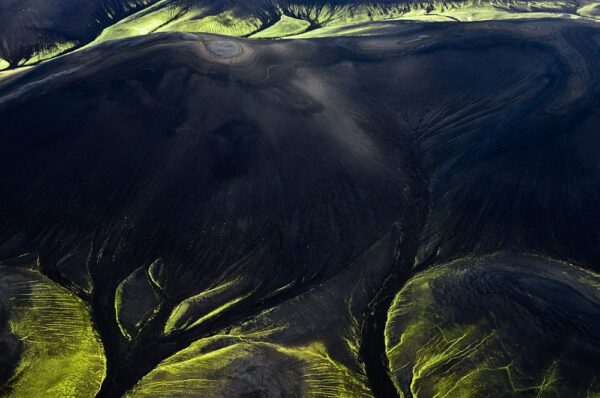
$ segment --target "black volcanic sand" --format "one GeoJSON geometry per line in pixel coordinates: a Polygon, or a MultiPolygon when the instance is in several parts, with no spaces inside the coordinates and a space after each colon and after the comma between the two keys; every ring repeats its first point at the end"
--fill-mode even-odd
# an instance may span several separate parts
{"type": "MultiPolygon", "coordinates": [[[[207,35],[161,34],[109,43],[56,59],[0,81],[0,260],[37,252],[41,269],[27,272],[45,275],[87,303],[106,355],[107,373],[98,396],[222,396],[410,396],[410,373],[388,375],[384,329],[391,302],[410,277],[434,265],[465,257],[475,258],[500,251],[537,254],[569,276],[572,264],[596,272],[600,271],[600,168],[597,105],[600,31],[592,25],[572,22],[523,21],[425,25],[377,37],[255,42],[207,35]]],[[[554,304],[535,307],[537,317],[552,322],[563,300],[566,314],[576,311],[581,289],[599,290],[591,276],[554,297],[553,284],[535,284],[536,294],[554,304]]],[[[586,329],[598,312],[598,299],[589,299],[590,311],[560,318],[560,333],[586,329]]],[[[560,359],[572,370],[598,363],[598,351],[581,349],[560,359]]],[[[523,333],[506,342],[512,355],[526,355],[533,336],[523,333]]],[[[511,266],[535,277],[546,268],[526,256],[511,266]]],[[[571,396],[581,396],[583,383],[597,393],[589,372],[569,383],[571,396]]],[[[508,307],[496,313],[507,317],[485,326],[492,329],[514,320],[508,307]]],[[[438,386],[439,372],[419,374],[419,382],[438,386]]],[[[529,396],[554,390],[503,391],[506,396],[529,396]]],[[[478,297],[465,294],[464,300],[448,301],[460,311],[478,297]]],[[[580,344],[597,344],[597,332],[581,333],[580,344]]],[[[496,383],[478,390],[478,396],[498,393],[496,383]]],[[[440,387],[444,393],[465,380],[458,377],[440,387]]],[[[469,286],[449,280],[457,295],[469,286]]],[[[541,369],[546,358],[538,357],[528,369],[541,369]]],[[[482,320],[488,310],[477,303],[482,320]]],[[[484,263],[477,275],[485,278],[484,263]]]]}

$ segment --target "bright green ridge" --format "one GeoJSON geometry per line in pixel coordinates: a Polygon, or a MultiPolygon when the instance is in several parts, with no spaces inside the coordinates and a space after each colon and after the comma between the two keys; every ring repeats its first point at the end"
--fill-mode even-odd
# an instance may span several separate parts
{"type": "Polygon", "coordinates": [[[328,26],[293,36],[286,37],[286,39],[304,39],[324,37],[356,36],[367,36],[373,34],[375,34],[383,29],[395,27],[392,23],[384,24],[380,23],[376,24],[356,23],[358,24],[340,25],[328,26]]]}
{"type": "Polygon", "coordinates": [[[238,288],[243,286],[242,281],[234,279],[202,292],[184,300],[175,307],[165,325],[164,333],[169,334],[178,330],[184,330],[198,325],[224,312],[242,301],[249,296],[249,292],[241,293],[238,288]]]}
{"type": "Polygon", "coordinates": [[[273,25],[249,37],[258,39],[273,38],[280,38],[299,34],[307,30],[310,26],[310,22],[282,15],[279,21],[273,25]]]}
{"type": "Polygon", "coordinates": [[[205,314],[189,324],[186,323],[184,327],[179,327],[178,323],[182,322],[186,314],[190,312],[191,302],[195,300],[187,300],[180,304],[174,311],[172,315],[169,319],[165,327],[165,333],[168,334],[176,330],[191,328],[216,316],[240,302],[248,296],[239,296],[221,305],[205,314]]]}
{"type": "Polygon", "coordinates": [[[373,12],[369,15],[369,10],[365,9],[347,16],[341,16],[317,29],[287,37],[297,39],[323,37],[369,35],[377,33],[385,25],[368,23],[373,22],[397,21],[438,22],[458,21],[463,22],[498,20],[549,18],[560,18],[581,19],[581,16],[572,14],[556,12],[514,12],[497,8],[490,4],[477,3],[475,4],[457,5],[451,8],[439,6],[431,11],[417,7],[409,11],[395,12],[386,14],[373,12]]]}
{"type": "Polygon", "coordinates": [[[322,344],[315,342],[303,346],[290,347],[264,342],[252,341],[250,337],[222,335],[196,341],[190,346],[162,362],[139,382],[125,397],[134,398],[236,397],[261,393],[265,396],[292,396],[334,398],[366,398],[371,396],[351,370],[330,358],[322,344]]]}
{"type": "Polygon", "coordinates": [[[164,262],[160,257],[148,267],[147,272],[148,277],[151,282],[155,287],[155,288],[159,290],[163,290],[165,286],[166,274],[166,268],[164,262]]]}
{"type": "Polygon", "coordinates": [[[163,0],[148,8],[130,16],[103,30],[101,34],[90,44],[92,45],[107,41],[148,34],[154,32],[159,28],[177,16],[179,12],[176,8],[166,6],[166,1],[163,0]]]}
{"type": "MultiPolygon", "coordinates": [[[[595,371],[572,355],[567,344],[548,358],[540,359],[539,352],[546,349],[536,341],[516,341],[511,328],[514,322],[524,323],[533,335],[544,336],[540,319],[529,319],[525,314],[532,313],[521,309],[521,314],[509,319],[499,318],[506,329],[495,326],[497,317],[520,306],[505,308],[494,306],[487,312],[472,312],[480,300],[491,300],[499,295],[503,286],[493,284],[494,276],[504,272],[513,273],[516,277],[531,281],[536,296],[529,295],[534,302],[540,302],[535,287],[549,280],[557,281],[555,287],[564,283],[581,288],[593,301],[600,297],[600,276],[571,266],[553,261],[533,263],[530,257],[510,257],[506,260],[491,256],[484,260],[462,260],[457,266],[453,263],[437,267],[413,277],[396,296],[389,310],[385,333],[386,355],[389,362],[389,373],[401,398],[409,393],[415,398],[485,397],[490,396],[517,397],[554,397],[581,396],[582,390],[590,397],[600,397],[600,383],[594,376],[595,371]],[[563,373],[563,369],[583,369],[575,384],[570,384],[563,373]],[[531,265],[532,271],[521,272],[522,263],[531,265]],[[455,297],[467,297],[464,302],[455,297]],[[537,361],[532,366],[527,360],[537,361]],[[456,308],[455,301],[463,305],[456,308]],[[583,383],[583,388],[576,386],[583,383]]],[[[560,332],[573,347],[589,343],[576,341],[566,325],[560,332]]]]}
{"type": "Polygon", "coordinates": [[[26,60],[21,60],[18,65],[21,66],[26,66],[33,65],[42,61],[56,57],[72,49],[76,46],[76,42],[61,42],[63,43],[58,43],[44,50],[37,52],[30,57],[26,60]]]}
{"type": "Polygon", "coordinates": [[[311,8],[290,6],[290,16],[279,10],[282,14],[279,21],[273,25],[261,30],[262,23],[256,18],[238,18],[232,10],[215,15],[205,15],[204,9],[193,9],[185,10],[168,4],[163,0],[144,10],[132,15],[105,29],[102,33],[92,44],[97,44],[105,41],[159,32],[170,32],[174,31],[218,34],[230,36],[247,36],[258,39],[273,38],[305,38],[350,35],[364,35],[373,34],[381,25],[368,26],[368,22],[387,21],[418,21],[427,22],[500,20],[530,18],[594,18],[595,3],[582,7],[577,15],[567,13],[570,5],[566,3],[535,3],[536,10],[549,10],[531,12],[527,9],[515,11],[497,7],[493,4],[476,1],[452,5],[442,2],[434,2],[431,9],[427,9],[425,5],[413,5],[409,11],[402,5],[394,6],[384,9],[375,5],[368,5],[356,7],[341,7],[334,9],[324,9],[318,14],[311,8]],[[310,31],[311,22],[319,24],[319,28],[310,31]],[[566,12],[553,11],[562,6],[566,12]]]}
{"type": "MultiPolygon", "coordinates": [[[[207,15],[207,10],[200,8],[183,8],[172,4],[167,0],[162,0],[105,28],[97,38],[83,48],[111,40],[127,38],[159,32],[182,32],[205,33],[239,37],[250,37],[259,39],[290,38],[305,38],[339,36],[353,36],[379,34],[384,26],[377,24],[369,26],[370,22],[401,21],[438,22],[457,21],[465,22],[474,21],[549,18],[559,18],[582,19],[596,21],[600,12],[600,3],[596,2],[586,4],[573,13],[572,4],[565,2],[540,2],[519,4],[519,9],[510,9],[504,5],[491,2],[473,1],[465,3],[450,3],[441,2],[391,5],[384,7],[373,4],[357,6],[327,7],[318,11],[315,7],[288,4],[284,7],[276,8],[281,18],[273,25],[262,29],[263,23],[256,17],[238,17],[233,9],[214,15],[207,15]]],[[[57,45],[36,54],[30,59],[21,61],[20,65],[29,65],[55,57],[73,48],[75,43],[58,43],[57,45]]],[[[0,70],[7,67],[4,61],[0,60],[0,70]]]]}
{"type": "Polygon", "coordinates": [[[186,10],[168,5],[164,0],[153,6],[134,14],[103,30],[100,36],[95,40],[89,46],[112,40],[144,35],[159,32],[197,32],[235,36],[246,36],[260,29],[261,24],[259,20],[254,18],[242,19],[235,17],[232,12],[225,12],[215,15],[203,15],[203,9],[194,9],[186,10]]]}
{"type": "Polygon", "coordinates": [[[586,5],[578,9],[577,12],[579,15],[590,18],[599,18],[600,16],[600,3],[595,2],[586,5]]]}
{"type": "MultiPolygon", "coordinates": [[[[36,64],[45,60],[51,59],[60,55],[67,51],[72,49],[76,46],[76,42],[61,42],[63,43],[58,43],[44,50],[34,53],[30,58],[21,60],[18,64],[19,67],[30,66],[36,64]]],[[[0,58],[0,71],[7,69],[11,65],[5,60],[0,58]]]]}
{"type": "Polygon", "coordinates": [[[0,296],[11,297],[9,324],[13,333],[23,342],[24,347],[17,369],[9,382],[10,388],[7,397],[16,398],[48,397],[75,398],[95,397],[105,375],[105,360],[103,348],[96,333],[93,328],[89,311],[85,304],[78,298],[68,291],[36,272],[20,269],[0,267],[0,296]]]}
{"type": "Polygon", "coordinates": [[[157,30],[161,32],[175,31],[184,32],[217,34],[237,37],[249,35],[260,29],[262,24],[258,19],[254,18],[241,19],[236,17],[233,12],[223,12],[222,14],[207,16],[196,19],[197,14],[191,13],[186,14],[183,18],[177,20],[157,30]]]}

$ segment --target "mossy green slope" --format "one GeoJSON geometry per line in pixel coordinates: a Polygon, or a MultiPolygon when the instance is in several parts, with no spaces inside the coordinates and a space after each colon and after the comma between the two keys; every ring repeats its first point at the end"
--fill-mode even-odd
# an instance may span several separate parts
{"type": "Polygon", "coordinates": [[[151,33],[155,31],[160,27],[167,23],[178,15],[179,10],[173,7],[167,6],[166,1],[162,1],[144,10],[132,15],[104,29],[92,44],[97,44],[106,41],[142,35],[151,33]]]}
{"type": "Polygon", "coordinates": [[[155,5],[130,16],[105,29],[91,45],[99,44],[106,41],[149,34],[159,32],[196,32],[216,34],[231,36],[246,36],[260,29],[261,23],[258,19],[253,17],[239,18],[230,11],[226,11],[216,14],[207,14],[203,8],[184,8],[172,5],[164,0],[155,5]]]}
{"type": "Polygon", "coordinates": [[[156,31],[165,32],[171,31],[180,32],[197,32],[239,37],[248,35],[260,29],[262,23],[256,18],[251,17],[241,18],[237,17],[233,12],[227,11],[214,15],[202,15],[202,11],[190,11],[171,23],[165,25],[156,31]]]}
{"type": "Polygon", "coordinates": [[[386,351],[392,377],[400,396],[425,397],[600,397],[600,383],[597,379],[598,349],[593,342],[599,336],[592,319],[600,314],[600,277],[572,266],[537,257],[502,254],[477,260],[467,259],[434,268],[415,277],[397,295],[389,312],[386,330],[386,351]]]}
{"type": "Polygon", "coordinates": [[[280,38],[299,34],[305,31],[310,27],[310,22],[290,17],[285,15],[282,15],[279,21],[275,24],[251,36],[251,38],[280,38]]]}
{"type": "Polygon", "coordinates": [[[174,31],[217,34],[232,36],[249,36],[256,39],[325,37],[372,34],[382,26],[375,25],[369,26],[371,22],[402,21],[443,22],[454,21],[477,21],[528,18],[593,18],[593,4],[581,8],[577,13],[572,10],[572,5],[568,3],[553,2],[525,4],[521,8],[504,6],[500,3],[475,1],[467,2],[450,2],[436,1],[428,3],[399,2],[395,4],[352,4],[318,7],[307,5],[296,5],[273,3],[271,17],[278,21],[273,24],[266,24],[256,15],[260,13],[241,13],[234,5],[217,14],[199,5],[185,8],[163,0],[106,28],[92,44],[96,44],[109,40],[153,33],[174,31]]]}
{"type": "Polygon", "coordinates": [[[71,50],[111,40],[169,31],[205,33],[261,38],[306,37],[322,37],[344,35],[362,35],[375,33],[356,25],[393,20],[432,22],[501,20],[521,18],[535,19],[544,18],[573,18],[597,21],[598,3],[581,0],[569,2],[558,0],[512,2],[503,0],[429,1],[391,1],[369,2],[356,0],[340,1],[310,1],[257,0],[218,2],[207,0],[96,0],[80,5],[54,0],[48,4],[25,8],[34,17],[28,18],[15,6],[8,6],[6,15],[14,14],[17,27],[13,27],[9,17],[2,20],[7,27],[3,33],[6,38],[0,55],[9,62],[11,67],[34,64],[66,53],[71,50]]]}
{"type": "Polygon", "coordinates": [[[289,347],[263,342],[252,342],[250,338],[242,336],[216,336],[211,338],[197,341],[189,347],[163,362],[142,380],[126,397],[131,398],[151,397],[155,398],[198,397],[202,396],[211,397],[277,396],[286,397],[365,397],[366,390],[352,376],[350,371],[330,358],[323,347],[315,344],[305,346],[289,347]]]}
{"type": "Polygon", "coordinates": [[[15,371],[9,382],[7,397],[16,398],[48,397],[65,398],[77,398],[94,397],[99,388],[105,373],[105,362],[103,348],[96,333],[93,328],[88,309],[84,303],[71,293],[35,271],[18,268],[0,266],[0,296],[10,298],[9,313],[9,323],[11,330],[23,343],[23,351],[15,371]]]}
{"type": "Polygon", "coordinates": [[[585,17],[592,18],[596,18],[594,19],[600,18],[600,3],[596,2],[592,2],[583,6],[577,10],[577,14],[578,14],[585,17]]]}

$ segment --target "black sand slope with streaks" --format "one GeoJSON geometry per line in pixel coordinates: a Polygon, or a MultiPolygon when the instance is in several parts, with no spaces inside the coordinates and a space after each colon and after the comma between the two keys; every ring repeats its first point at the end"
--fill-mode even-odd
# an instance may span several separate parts
{"type": "MultiPolygon", "coordinates": [[[[513,372],[532,370],[530,388],[510,389],[510,376],[476,390],[460,387],[466,377],[450,377],[454,368],[412,356],[429,350],[398,351],[396,337],[420,325],[417,318],[396,319],[402,286],[418,286],[420,272],[454,260],[506,253],[528,253],[523,257],[507,256],[503,266],[535,278],[548,263],[555,276],[575,266],[582,274],[600,272],[600,166],[598,128],[600,32],[592,23],[533,21],[422,25],[403,33],[393,28],[385,36],[287,41],[255,41],[200,34],[172,33],[111,42],[62,57],[0,80],[0,267],[7,276],[13,270],[36,286],[55,285],[70,310],[88,312],[107,362],[104,377],[68,382],[98,386],[89,397],[229,396],[250,397],[303,396],[442,396],[449,390],[504,396],[546,396],[559,390],[543,382],[547,363],[566,361],[586,379],[573,384],[572,396],[600,391],[594,376],[597,351],[588,351],[590,356],[534,357],[524,368],[515,360],[513,372]],[[431,363],[432,368],[413,367],[412,374],[398,365],[431,363]],[[425,387],[413,389],[412,377],[425,387]]],[[[581,288],[591,310],[563,317],[559,333],[577,329],[578,348],[597,341],[597,332],[585,332],[598,312],[598,281],[580,275],[562,295],[581,288]]],[[[488,354],[507,344],[506,355],[512,355],[533,336],[519,330],[521,341],[499,338],[488,354]]],[[[18,367],[6,388],[18,396],[28,372],[18,367]]],[[[556,315],[556,300],[550,305],[529,305],[540,319],[556,315]]],[[[6,304],[14,326],[26,321],[27,304],[16,309],[6,304]]],[[[556,284],[522,282],[542,298],[556,284]]],[[[456,295],[474,283],[448,282],[456,295]]],[[[13,352],[19,332],[5,330],[2,339],[10,339],[13,352]]],[[[469,295],[443,304],[468,306],[469,295]]],[[[61,379],[38,378],[60,391],[61,379]]],[[[486,279],[485,266],[478,266],[472,277],[486,279]]],[[[496,316],[477,306],[479,319],[496,316]]],[[[31,349],[26,341],[20,356],[26,358],[31,349]]]]}

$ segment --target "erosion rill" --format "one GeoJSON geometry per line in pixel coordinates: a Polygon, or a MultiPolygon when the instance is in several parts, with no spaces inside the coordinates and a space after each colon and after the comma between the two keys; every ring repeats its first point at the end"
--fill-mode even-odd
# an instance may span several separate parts
{"type": "Polygon", "coordinates": [[[600,45],[599,4],[591,2],[456,2],[227,0],[87,1],[27,0],[0,4],[0,395],[13,398],[332,397],[414,398],[487,397],[600,397],[600,135],[600,45]]]}

